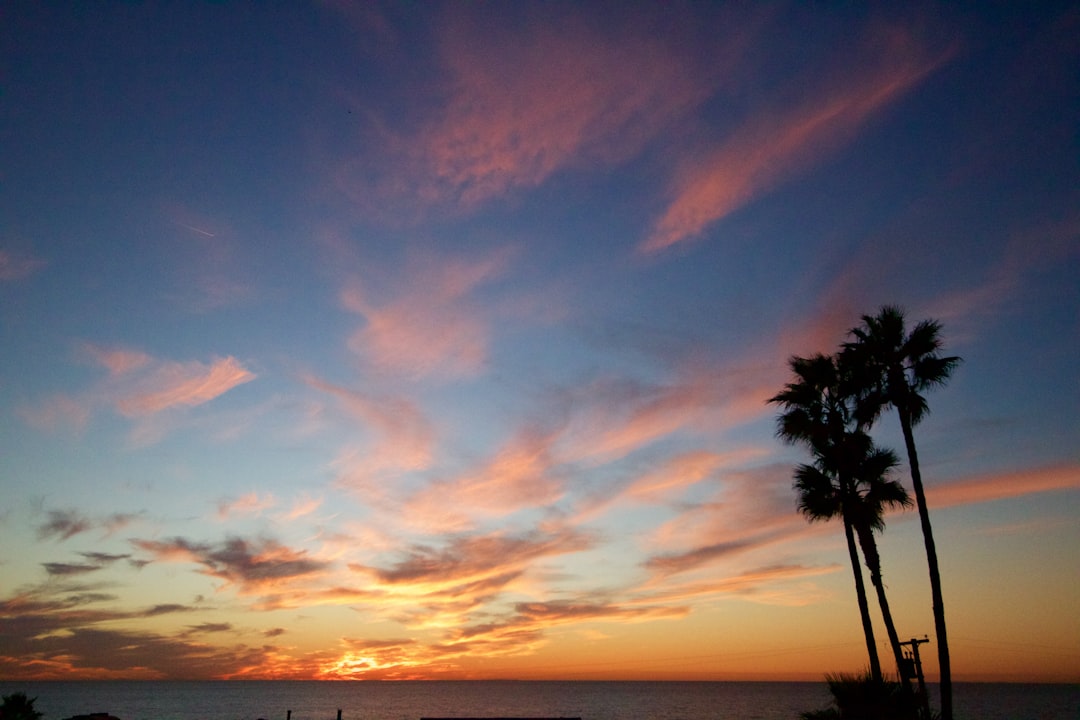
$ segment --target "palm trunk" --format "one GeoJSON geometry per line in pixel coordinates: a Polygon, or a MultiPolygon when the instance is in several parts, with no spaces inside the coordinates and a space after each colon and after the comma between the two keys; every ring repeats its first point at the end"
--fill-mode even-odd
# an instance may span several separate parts
{"type": "Polygon", "coordinates": [[[871,582],[875,588],[896,665],[898,676],[902,685],[907,692],[911,693],[910,682],[903,672],[903,652],[894,623],[882,580],[880,568],[880,558],[872,532],[870,528],[860,524],[856,529],[865,560],[870,573],[871,582]]]}
{"type": "Polygon", "coordinates": [[[897,407],[905,441],[913,487],[919,512],[927,557],[930,580],[939,664],[940,684],[941,720],[952,720],[952,697],[951,672],[940,577],[937,556],[922,481],[909,413],[903,407],[897,407]]]}
{"type": "Polygon", "coordinates": [[[843,520],[848,549],[854,575],[857,598],[869,657],[871,675],[877,681],[882,681],[882,676],[880,662],[875,641],[866,592],[860,564],[852,525],[848,518],[844,516],[843,520]]]}

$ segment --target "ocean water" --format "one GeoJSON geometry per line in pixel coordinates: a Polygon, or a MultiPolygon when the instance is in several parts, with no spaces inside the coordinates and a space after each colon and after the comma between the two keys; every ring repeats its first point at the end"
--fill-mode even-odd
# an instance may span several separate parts
{"type": "MultiPolygon", "coordinates": [[[[106,712],[126,720],[284,720],[290,709],[292,720],[335,720],[340,708],[343,720],[418,720],[423,717],[579,717],[583,720],[796,720],[802,711],[828,707],[830,698],[824,683],[742,682],[525,682],[503,681],[463,682],[167,682],[151,681],[59,682],[0,682],[0,695],[21,691],[36,699],[35,708],[45,714],[43,720],[61,720],[79,714],[106,712]]],[[[961,683],[953,685],[956,720],[1077,720],[1080,716],[1080,685],[1046,685],[961,683]]]]}

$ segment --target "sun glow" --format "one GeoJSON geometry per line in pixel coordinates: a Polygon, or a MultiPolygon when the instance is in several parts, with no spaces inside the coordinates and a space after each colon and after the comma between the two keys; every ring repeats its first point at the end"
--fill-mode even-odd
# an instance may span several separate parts
{"type": "Polygon", "coordinates": [[[316,674],[316,679],[324,680],[347,679],[361,679],[366,676],[374,674],[384,675],[386,671],[414,666],[419,663],[408,661],[403,661],[383,663],[371,656],[349,651],[339,658],[322,664],[316,674]]]}

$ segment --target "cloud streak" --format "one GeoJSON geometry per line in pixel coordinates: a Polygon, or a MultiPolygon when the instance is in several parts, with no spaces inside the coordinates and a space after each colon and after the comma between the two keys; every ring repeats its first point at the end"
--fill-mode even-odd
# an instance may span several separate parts
{"type": "Polygon", "coordinates": [[[1020,470],[937,484],[926,488],[927,502],[930,508],[977,504],[1041,493],[1080,489],[1080,464],[1062,464],[1053,466],[1020,470]]]}
{"type": "Polygon", "coordinates": [[[709,226],[842,146],[881,108],[895,101],[941,63],[942,57],[929,55],[916,39],[901,29],[878,31],[862,41],[855,56],[842,59],[843,70],[833,70],[799,103],[755,115],[712,151],[687,161],[674,185],[670,203],[638,250],[652,254],[694,237],[709,226]]]}
{"type": "Polygon", "coordinates": [[[430,259],[414,265],[408,277],[403,278],[398,296],[385,302],[371,298],[360,283],[354,282],[341,293],[341,302],[346,309],[362,316],[366,323],[349,338],[348,345],[353,352],[382,371],[412,378],[451,378],[475,375],[482,370],[488,358],[490,329],[489,322],[472,297],[482,286],[500,278],[507,268],[508,256],[507,252],[497,252],[485,258],[472,261],[452,259],[430,259]]]}
{"type": "Polygon", "coordinates": [[[138,391],[119,399],[115,406],[123,415],[134,417],[155,414],[171,408],[184,406],[192,407],[204,404],[222,395],[237,386],[255,379],[255,375],[244,367],[239,361],[231,356],[214,360],[209,364],[193,361],[182,363],[169,362],[160,365],[140,383],[138,391]]]}

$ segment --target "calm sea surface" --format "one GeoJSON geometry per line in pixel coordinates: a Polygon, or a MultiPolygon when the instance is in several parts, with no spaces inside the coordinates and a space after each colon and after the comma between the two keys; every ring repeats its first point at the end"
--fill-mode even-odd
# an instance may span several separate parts
{"type": "MultiPolygon", "coordinates": [[[[293,720],[334,720],[340,708],[343,720],[418,720],[422,717],[579,717],[588,720],[796,720],[802,711],[827,707],[830,699],[824,683],[714,682],[288,682],[0,682],[0,694],[22,691],[38,700],[34,707],[45,714],[43,720],[61,720],[79,714],[106,712],[125,720],[284,720],[289,709],[293,720]]],[[[963,683],[954,685],[957,720],[1077,720],[1080,716],[1080,685],[977,684],[963,683]]]]}

